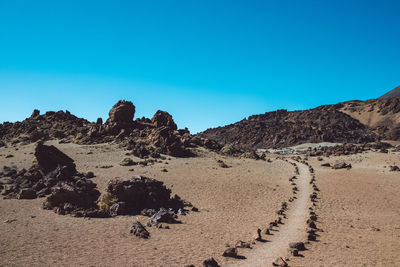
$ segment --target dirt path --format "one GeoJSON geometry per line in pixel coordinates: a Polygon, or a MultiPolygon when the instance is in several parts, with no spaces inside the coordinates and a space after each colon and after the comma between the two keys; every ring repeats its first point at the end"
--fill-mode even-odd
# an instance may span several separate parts
{"type": "Polygon", "coordinates": [[[311,177],[307,166],[296,162],[299,169],[299,173],[298,177],[295,181],[299,190],[296,195],[297,199],[291,203],[287,212],[287,218],[284,222],[284,224],[279,227],[279,231],[272,231],[273,235],[269,236],[263,235],[263,238],[267,238],[269,242],[261,243],[258,242],[257,246],[250,250],[246,249],[242,249],[239,251],[239,255],[243,255],[247,258],[243,260],[237,260],[223,266],[250,266],[254,267],[259,266],[272,266],[272,262],[278,257],[285,257],[288,253],[287,251],[289,242],[306,241],[306,233],[305,229],[308,212],[308,208],[310,204],[309,200],[309,196],[312,190],[309,182],[311,177]]]}

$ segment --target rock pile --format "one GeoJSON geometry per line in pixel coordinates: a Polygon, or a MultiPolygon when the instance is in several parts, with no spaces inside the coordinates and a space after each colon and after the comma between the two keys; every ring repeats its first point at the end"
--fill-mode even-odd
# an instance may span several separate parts
{"type": "Polygon", "coordinates": [[[17,122],[13,123],[7,122],[0,124],[0,140],[16,143],[28,143],[35,142],[39,140],[58,139],[62,139],[68,137],[75,136],[79,133],[86,133],[88,127],[90,123],[87,120],[79,118],[73,115],[68,111],[61,111],[55,112],[49,111],[42,115],[41,116],[39,110],[35,110],[30,117],[21,122],[17,122]]]}
{"type": "Polygon", "coordinates": [[[171,223],[175,222],[176,214],[184,214],[188,211],[184,207],[190,207],[195,208],[189,203],[184,201],[177,195],[171,198],[171,190],[165,187],[164,183],[154,179],[141,176],[135,176],[132,178],[114,178],[110,180],[107,186],[107,194],[104,195],[99,203],[99,206],[102,211],[111,215],[111,216],[131,214],[132,215],[141,214],[147,216],[152,216],[150,221],[154,224],[161,222],[171,223]]]}
{"type": "Polygon", "coordinates": [[[34,165],[28,170],[23,169],[19,171],[15,169],[6,167],[5,166],[1,176],[6,178],[3,195],[7,198],[30,199],[48,196],[42,205],[46,209],[53,209],[60,214],[72,214],[78,216],[100,216],[96,212],[96,202],[101,193],[96,188],[96,184],[86,178],[84,174],[78,173],[73,160],[55,147],[44,145],[40,143],[35,147],[35,156],[38,163],[34,165]]]}
{"type": "Polygon", "coordinates": [[[222,147],[217,143],[204,138],[193,137],[187,129],[178,130],[176,125],[171,115],[167,112],[158,110],[151,120],[146,118],[142,118],[134,120],[135,110],[133,103],[129,101],[121,100],[114,105],[109,112],[109,117],[103,125],[103,119],[99,118],[95,124],[76,117],[67,111],[51,112],[41,115],[39,111],[35,109],[30,117],[21,122],[12,123],[6,122],[0,125],[0,144],[6,144],[6,142],[19,143],[19,142],[28,143],[35,142],[39,140],[59,139],[62,143],[71,142],[79,144],[92,144],[110,142],[119,143],[122,147],[130,149],[133,155],[142,158],[152,157],[156,158],[160,156],[160,153],[178,157],[183,157],[194,156],[191,149],[199,146],[214,150],[218,150],[222,147]]]}

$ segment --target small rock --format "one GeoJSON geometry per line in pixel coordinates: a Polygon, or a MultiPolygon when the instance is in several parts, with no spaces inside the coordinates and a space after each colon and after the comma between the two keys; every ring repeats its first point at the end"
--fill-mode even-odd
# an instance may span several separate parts
{"type": "Polygon", "coordinates": [[[30,188],[24,188],[23,190],[22,188],[18,196],[18,199],[35,199],[37,197],[36,192],[36,191],[30,188]]]}
{"type": "Polygon", "coordinates": [[[124,158],[119,164],[119,165],[124,166],[130,166],[137,165],[136,161],[135,163],[131,158],[124,158]]]}
{"type": "Polygon", "coordinates": [[[298,249],[294,248],[289,248],[288,250],[290,254],[290,255],[295,256],[299,256],[299,252],[298,249]]]}
{"type": "Polygon", "coordinates": [[[95,177],[93,172],[91,171],[90,171],[86,173],[85,176],[87,178],[94,178],[95,177]]]}
{"type": "Polygon", "coordinates": [[[222,160],[219,160],[217,161],[220,167],[223,168],[229,168],[229,166],[225,164],[222,160]]]}
{"type": "Polygon", "coordinates": [[[208,258],[210,259],[206,259],[203,263],[203,267],[220,267],[220,265],[216,262],[214,258],[208,258]]]}
{"type": "Polygon", "coordinates": [[[150,234],[149,233],[145,228],[139,221],[135,221],[132,226],[130,232],[131,233],[141,238],[145,238],[145,239],[149,238],[150,234]]]}
{"type": "Polygon", "coordinates": [[[301,251],[306,250],[306,249],[303,242],[291,242],[293,243],[289,243],[289,248],[293,248],[298,250],[301,251]]]}
{"type": "Polygon", "coordinates": [[[255,234],[254,233],[253,239],[257,241],[261,241],[262,239],[261,234],[261,230],[259,229],[258,228],[255,234]]]}
{"type": "Polygon", "coordinates": [[[222,256],[226,257],[230,257],[235,258],[237,257],[237,249],[235,248],[230,248],[226,249],[222,255],[222,256]]]}

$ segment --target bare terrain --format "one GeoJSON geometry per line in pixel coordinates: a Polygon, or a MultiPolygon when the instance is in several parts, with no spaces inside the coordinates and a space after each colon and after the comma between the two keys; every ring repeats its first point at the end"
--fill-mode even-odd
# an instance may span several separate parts
{"type": "MultiPolygon", "coordinates": [[[[238,240],[251,241],[256,228],[265,229],[268,222],[277,218],[276,212],[282,202],[292,196],[291,187],[287,179],[294,175],[294,166],[271,155],[272,162],[223,156],[203,149],[198,149],[199,157],[191,158],[169,158],[149,166],[124,167],[119,165],[126,152],[115,145],[104,144],[94,145],[60,144],[54,141],[46,143],[53,144],[75,160],[78,171],[93,171],[96,176],[92,180],[97,183],[98,188],[103,194],[109,180],[114,177],[130,177],[136,173],[163,181],[176,194],[193,203],[200,210],[178,218],[182,224],[169,224],[170,229],[158,229],[154,227],[146,227],[152,236],[147,240],[130,235],[129,228],[136,217],[144,224],[149,220],[146,216],[119,216],[112,218],[79,218],[58,215],[51,211],[41,209],[42,198],[32,200],[0,199],[0,225],[1,266],[45,266],[57,264],[63,266],[184,266],[190,263],[200,267],[205,259],[212,257],[223,266],[270,266],[275,257],[284,257],[290,266],[398,266],[400,262],[398,251],[400,244],[400,201],[398,194],[400,187],[400,173],[389,171],[388,165],[398,165],[400,161],[399,152],[380,153],[370,152],[348,156],[324,157],[322,161],[310,157],[309,163],[315,168],[317,184],[320,190],[316,210],[318,217],[317,225],[322,231],[316,242],[306,244],[307,250],[301,252],[302,257],[291,257],[287,251],[289,242],[306,241],[305,222],[310,203],[308,198],[310,187],[309,183],[310,173],[305,165],[298,163],[300,173],[296,182],[299,188],[297,199],[289,205],[286,219],[273,235],[262,235],[269,242],[255,242],[250,249],[240,248],[238,253],[246,259],[223,258],[222,253],[228,245],[233,247],[238,240]],[[320,165],[327,162],[332,164],[342,161],[351,163],[353,167],[349,170],[334,170],[320,165]],[[223,160],[231,168],[220,168],[217,159],[223,160]],[[114,165],[110,168],[99,168],[105,165],[114,165]]],[[[14,165],[27,168],[32,164],[34,144],[0,148],[0,167],[14,165]]]]}
{"type": "MultiPolygon", "coordinates": [[[[162,180],[176,194],[189,201],[199,208],[199,212],[178,217],[182,224],[170,224],[170,229],[147,228],[152,236],[146,241],[130,234],[129,229],[136,216],[120,216],[113,218],[89,219],[58,215],[51,211],[40,209],[43,198],[31,200],[0,200],[1,228],[0,227],[1,264],[7,266],[44,266],[48,265],[79,266],[182,266],[189,264],[200,266],[202,261],[212,256],[220,263],[227,261],[221,256],[226,244],[233,245],[239,239],[250,239],[255,230],[264,225],[266,221],[275,218],[275,211],[290,193],[290,186],[287,180],[293,173],[293,166],[281,160],[274,160],[270,163],[248,159],[225,158],[205,151],[203,156],[195,158],[173,158],[148,167],[133,166],[134,171],[128,171],[133,167],[123,167],[118,164],[125,156],[126,152],[113,145],[100,145],[86,146],[71,144],[55,144],[61,150],[74,159],[80,171],[93,171],[96,176],[93,180],[97,183],[99,190],[104,193],[107,182],[114,177],[131,177],[134,173],[162,180]],[[216,159],[222,159],[231,168],[220,168],[216,159]],[[115,166],[107,169],[96,168],[105,165],[115,166]],[[164,168],[169,172],[162,172],[164,168]]],[[[14,165],[27,168],[32,164],[34,144],[12,148],[0,148],[0,167],[14,165]],[[4,158],[10,154],[15,156],[11,158],[4,158]]],[[[139,220],[145,223],[149,217],[138,216],[139,220]]]]}

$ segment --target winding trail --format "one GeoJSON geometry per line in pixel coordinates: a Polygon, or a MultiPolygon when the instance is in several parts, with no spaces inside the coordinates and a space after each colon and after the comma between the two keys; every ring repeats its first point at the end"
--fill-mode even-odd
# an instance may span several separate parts
{"type": "Polygon", "coordinates": [[[295,162],[298,166],[299,172],[295,181],[299,190],[296,195],[297,199],[289,204],[289,208],[286,213],[287,217],[283,222],[285,223],[279,227],[277,231],[272,231],[273,235],[262,235],[269,241],[264,243],[258,242],[256,246],[252,249],[240,249],[238,254],[243,255],[247,258],[243,260],[236,260],[223,265],[226,266],[249,266],[253,267],[262,266],[272,266],[272,262],[279,257],[285,257],[288,253],[289,242],[307,241],[305,228],[308,217],[308,208],[310,204],[309,196],[312,191],[311,187],[309,183],[311,176],[307,166],[301,163],[295,162]]]}

